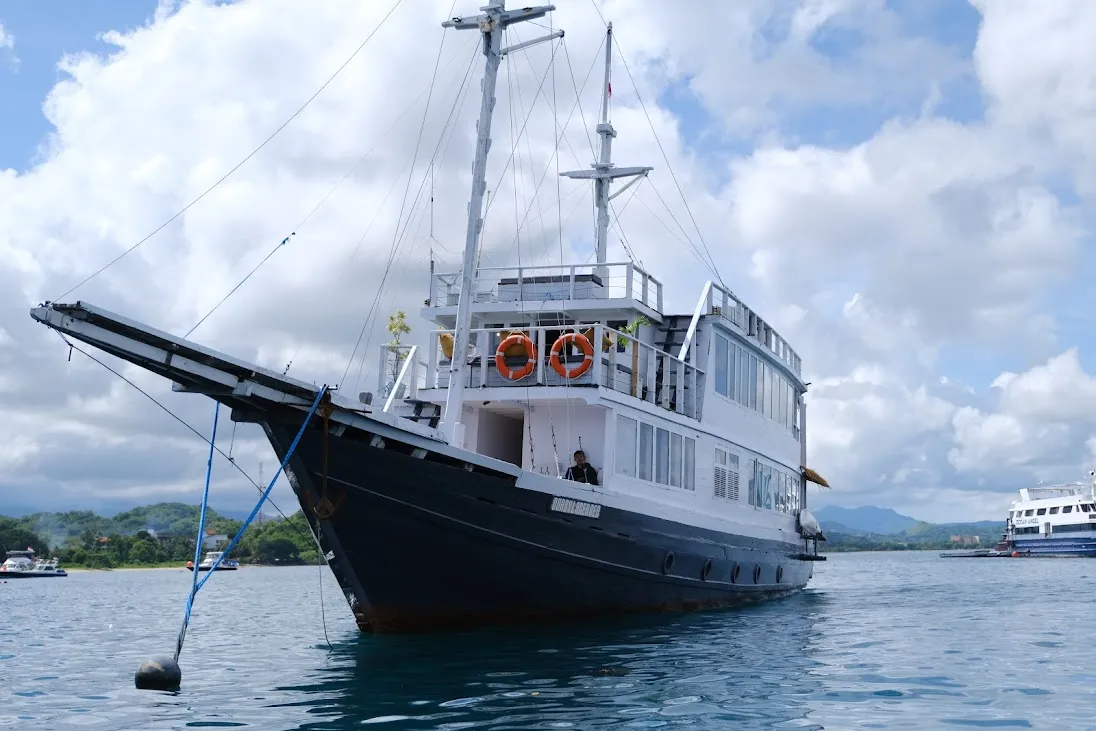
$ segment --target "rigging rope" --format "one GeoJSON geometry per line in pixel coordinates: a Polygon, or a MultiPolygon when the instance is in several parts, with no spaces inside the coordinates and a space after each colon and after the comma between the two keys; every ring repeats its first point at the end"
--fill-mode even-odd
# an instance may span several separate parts
{"type": "MultiPolygon", "coordinates": [[[[72,350],[79,352],[98,364],[129,385],[174,419],[213,447],[211,440],[165,406],[147,392],[113,368],[68,340],[58,331],[59,338],[70,348],[70,356],[72,350]]],[[[230,455],[226,454],[218,447],[214,447],[216,451],[228,460],[236,470],[258,490],[262,490],[258,483],[246,473],[230,455]]],[[[289,518],[273,500],[267,500],[290,526],[289,518]]],[[[297,527],[292,526],[302,538],[308,539],[297,527]]]]}
{"type": "Polygon", "coordinates": [[[334,80],[381,28],[403,0],[397,0],[377,26],[332,75],[321,85],[319,89],[300,106],[290,117],[277,128],[257,147],[213,184],[184,207],[150,233],[106,264],[60,296],[53,299],[54,302],[60,301],[136,249],[178,218],[217,187],[261,150],[291,122],[334,80]]]}
{"type": "MultiPolygon", "coordinates": [[[[268,486],[251,512],[228,545],[209,569],[207,575],[200,581],[196,580],[200,569],[196,561],[193,567],[194,579],[191,591],[187,599],[185,617],[178,636],[174,658],[177,664],[180,655],[190,617],[195,596],[210,578],[224,559],[239,542],[247,528],[255,518],[263,504],[267,499],[278,478],[296,449],[303,434],[329,388],[325,385],[320,388],[312,405],[268,486]]],[[[213,448],[211,439],[211,449],[206,476],[206,486],[202,506],[202,513],[200,517],[200,532],[204,528],[204,518],[208,500],[208,490],[212,467],[212,454],[213,448]]],[[[203,535],[199,532],[196,548],[196,559],[199,555],[203,535]]],[[[216,430],[216,415],[219,410],[219,402],[216,403],[215,412],[214,439],[216,430]]]]}

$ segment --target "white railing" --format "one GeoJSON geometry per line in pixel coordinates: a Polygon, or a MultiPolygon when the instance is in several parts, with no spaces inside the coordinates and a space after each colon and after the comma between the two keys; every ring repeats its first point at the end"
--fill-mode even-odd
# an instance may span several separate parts
{"type": "Polygon", "coordinates": [[[703,289],[678,356],[682,361],[686,358],[690,349],[694,345],[696,329],[701,317],[708,314],[719,315],[743,334],[759,343],[788,365],[792,372],[802,377],[802,360],[781,336],[729,291],[714,282],[708,281],[703,289]]]}
{"type": "MultiPolygon", "coordinates": [[[[632,262],[584,265],[553,265],[514,267],[482,267],[478,269],[474,302],[538,302],[558,300],[633,299],[661,314],[663,303],[662,283],[632,262]]],[[[430,281],[429,307],[452,307],[458,304],[462,279],[460,272],[433,274],[430,281]]]]}
{"type": "Polygon", "coordinates": [[[378,396],[385,399],[383,411],[388,412],[397,400],[417,399],[419,389],[427,387],[427,364],[418,358],[418,345],[396,345],[386,344],[381,346],[378,383],[378,396]]]}
{"type": "MultiPolygon", "coordinates": [[[[479,329],[471,331],[466,388],[550,386],[605,387],[699,420],[702,416],[704,371],[632,336],[600,324],[570,326],[550,326],[479,329]],[[595,347],[591,366],[582,374],[568,380],[550,366],[550,350],[555,341],[566,332],[578,332],[588,336],[595,347]],[[533,342],[536,352],[533,371],[524,378],[512,381],[501,374],[496,365],[496,351],[504,337],[515,332],[525,333],[533,342]]],[[[446,349],[452,350],[451,333],[439,330],[430,333],[427,360],[427,388],[448,388],[451,362],[443,350],[441,338],[447,336],[446,349]]],[[[561,352],[560,359],[566,369],[574,368],[583,360],[582,353],[568,348],[561,352]]],[[[505,364],[516,371],[529,360],[523,352],[511,358],[504,358],[505,364]]]]}

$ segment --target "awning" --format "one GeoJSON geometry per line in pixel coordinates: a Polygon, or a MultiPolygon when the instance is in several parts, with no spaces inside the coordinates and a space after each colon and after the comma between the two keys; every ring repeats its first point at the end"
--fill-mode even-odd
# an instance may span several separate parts
{"type": "Polygon", "coordinates": [[[824,488],[829,488],[830,486],[828,482],[820,475],[811,468],[802,467],[803,475],[807,480],[815,483],[824,488]]]}

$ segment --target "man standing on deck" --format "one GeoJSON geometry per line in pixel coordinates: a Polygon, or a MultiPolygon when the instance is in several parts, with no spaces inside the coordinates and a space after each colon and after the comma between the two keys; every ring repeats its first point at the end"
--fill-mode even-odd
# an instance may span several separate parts
{"type": "Polygon", "coordinates": [[[573,454],[574,458],[575,464],[568,468],[565,477],[570,480],[598,486],[597,470],[586,462],[583,450],[578,450],[573,454]]]}

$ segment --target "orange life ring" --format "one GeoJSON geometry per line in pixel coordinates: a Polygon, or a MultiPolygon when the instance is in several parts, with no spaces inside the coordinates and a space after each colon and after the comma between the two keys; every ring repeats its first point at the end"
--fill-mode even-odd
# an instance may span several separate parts
{"type": "Polygon", "coordinates": [[[528,376],[534,371],[537,361],[537,353],[535,344],[529,337],[522,333],[514,333],[502,340],[496,350],[495,357],[495,362],[498,372],[506,379],[516,381],[528,376]],[[506,352],[518,344],[523,346],[528,359],[523,367],[515,371],[510,369],[505,361],[506,352]]]}
{"type": "Polygon", "coordinates": [[[578,332],[571,332],[563,335],[555,341],[551,349],[550,360],[550,365],[553,370],[562,377],[569,380],[579,377],[587,371],[593,365],[593,348],[588,338],[578,332]],[[580,364],[571,369],[565,368],[560,359],[560,353],[563,347],[572,342],[582,351],[584,358],[580,364]]]}

